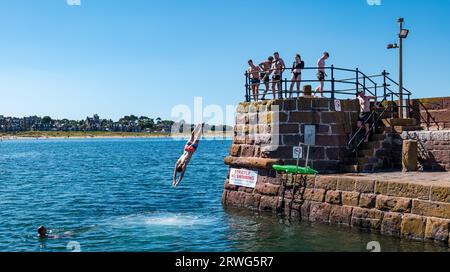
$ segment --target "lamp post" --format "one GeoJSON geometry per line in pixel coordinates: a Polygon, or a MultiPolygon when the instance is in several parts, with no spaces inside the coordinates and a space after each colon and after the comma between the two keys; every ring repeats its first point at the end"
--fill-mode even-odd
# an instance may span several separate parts
{"type": "Polygon", "coordinates": [[[395,43],[396,44],[390,44],[386,47],[389,49],[399,49],[399,83],[398,81],[399,89],[399,117],[401,118],[405,117],[405,118],[409,117],[408,115],[408,111],[404,111],[406,116],[404,116],[403,111],[404,107],[403,92],[403,39],[406,39],[409,33],[409,30],[403,28],[404,20],[404,18],[399,18],[398,21],[400,30],[399,31],[399,44],[395,43]]]}

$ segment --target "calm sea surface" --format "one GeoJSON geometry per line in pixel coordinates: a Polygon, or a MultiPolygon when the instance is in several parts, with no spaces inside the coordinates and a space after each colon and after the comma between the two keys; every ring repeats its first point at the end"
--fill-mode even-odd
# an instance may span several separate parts
{"type": "Polygon", "coordinates": [[[168,139],[105,139],[75,140],[25,140],[0,142],[0,251],[69,251],[68,243],[73,241],[79,244],[82,251],[366,251],[367,242],[379,240],[383,251],[447,251],[447,247],[392,238],[348,228],[306,223],[289,223],[274,216],[224,209],[221,204],[221,196],[227,169],[222,160],[228,153],[230,141],[203,140],[189,167],[186,177],[178,189],[171,188],[172,170],[185,142],[168,139]],[[40,225],[46,225],[53,234],[64,236],[57,239],[37,239],[36,227],[40,225]]]}

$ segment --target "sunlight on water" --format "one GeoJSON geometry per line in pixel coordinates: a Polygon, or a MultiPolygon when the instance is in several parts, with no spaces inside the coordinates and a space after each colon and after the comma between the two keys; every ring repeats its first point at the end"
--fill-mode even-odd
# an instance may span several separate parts
{"type": "Polygon", "coordinates": [[[68,242],[78,242],[82,251],[366,251],[366,244],[371,241],[380,241],[383,251],[448,251],[447,247],[389,237],[348,228],[299,222],[287,222],[271,215],[225,209],[220,205],[224,181],[228,170],[222,159],[229,154],[230,141],[203,141],[189,166],[184,180],[177,189],[171,187],[173,165],[182,152],[185,142],[168,139],[87,139],[83,140],[46,140],[4,141],[0,143],[0,226],[0,251],[67,251],[68,242]],[[57,239],[37,239],[36,228],[44,224],[57,239]]]}

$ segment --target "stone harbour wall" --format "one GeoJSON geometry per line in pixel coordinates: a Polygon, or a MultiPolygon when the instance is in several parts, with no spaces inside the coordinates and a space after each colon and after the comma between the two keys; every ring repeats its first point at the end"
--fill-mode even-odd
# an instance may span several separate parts
{"type": "Polygon", "coordinates": [[[418,120],[421,125],[424,129],[431,130],[450,130],[450,97],[439,97],[437,98],[425,98],[415,99],[411,100],[412,112],[412,117],[418,120]]]}
{"type": "MultiPolygon", "coordinates": [[[[313,124],[315,135],[315,144],[310,147],[309,165],[315,169],[324,172],[337,172],[346,155],[346,147],[350,136],[356,126],[359,106],[357,100],[340,100],[341,110],[336,112],[334,99],[300,98],[300,99],[276,100],[247,103],[240,103],[237,110],[233,142],[230,151],[230,156],[225,159],[225,163],[231,166],[263,169],[271,167],[274,163],[295,164],[297,160],[293,159],[293,148],[305,141],[305,126],[313,124]]],[[[304,158],[300,160],[301,166],[305,164],[304,158]]]]}
{"type": "Polygon", "coordinates": [[[418,153],[419,157],[418,160],[420,165],[423,170],[432,171],[450,171],[450,130],[441,130],[437,131],[423,131],[403,132],[401,136],[406,140],[418,140],[418,153]]]}
{"type": "Polygon", "coordinates": [[[450,183],[432,185],[394,180],[380,180],[358,176],[332,175],[302,177],[301,175],[282,174],[271,171],[264,176],[259,177],[255,189],[230,185],[229,180],[226,181],[222,201],[224,205],[260,211],[272,212],[285,216],[300,220],[341,225],[372,230],[388,235],[419,240],[432,240],[449,245],[450,209],[450,183]]]}

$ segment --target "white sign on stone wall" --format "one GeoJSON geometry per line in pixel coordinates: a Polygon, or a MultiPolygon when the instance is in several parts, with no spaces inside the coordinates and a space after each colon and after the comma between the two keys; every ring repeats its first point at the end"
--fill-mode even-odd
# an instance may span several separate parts
{"type": "Polygon", "coordinates": [[[257,180],[258,175],[259,174],[255,171],[244,169],[239,169],[231,168],[230,171],[230,175],[229,182],[231,185],[242,186],[251,188],[255,188],[257,180]]]}
{"type": "Polygon", "coordinates": [[[335,106],[335,111],[336,111],[340,112],[341,110],[341,101],[339,100],[334,100],[335,106]]]}
{"type": "Polygon", "coordinates": [[[314,125],[305,125],[304,128],[304,134],[305,139],[304,140],[304,144],[307,145],[313,146],[315,145],[316,135],[316,126],[314,125]]]}
{"type": "Polygon", "coordinates": [[[300,146],[295,146],[297,147],[293,147],[293,159],[299,159],[303,158],[303,148],[300,146]]]}

